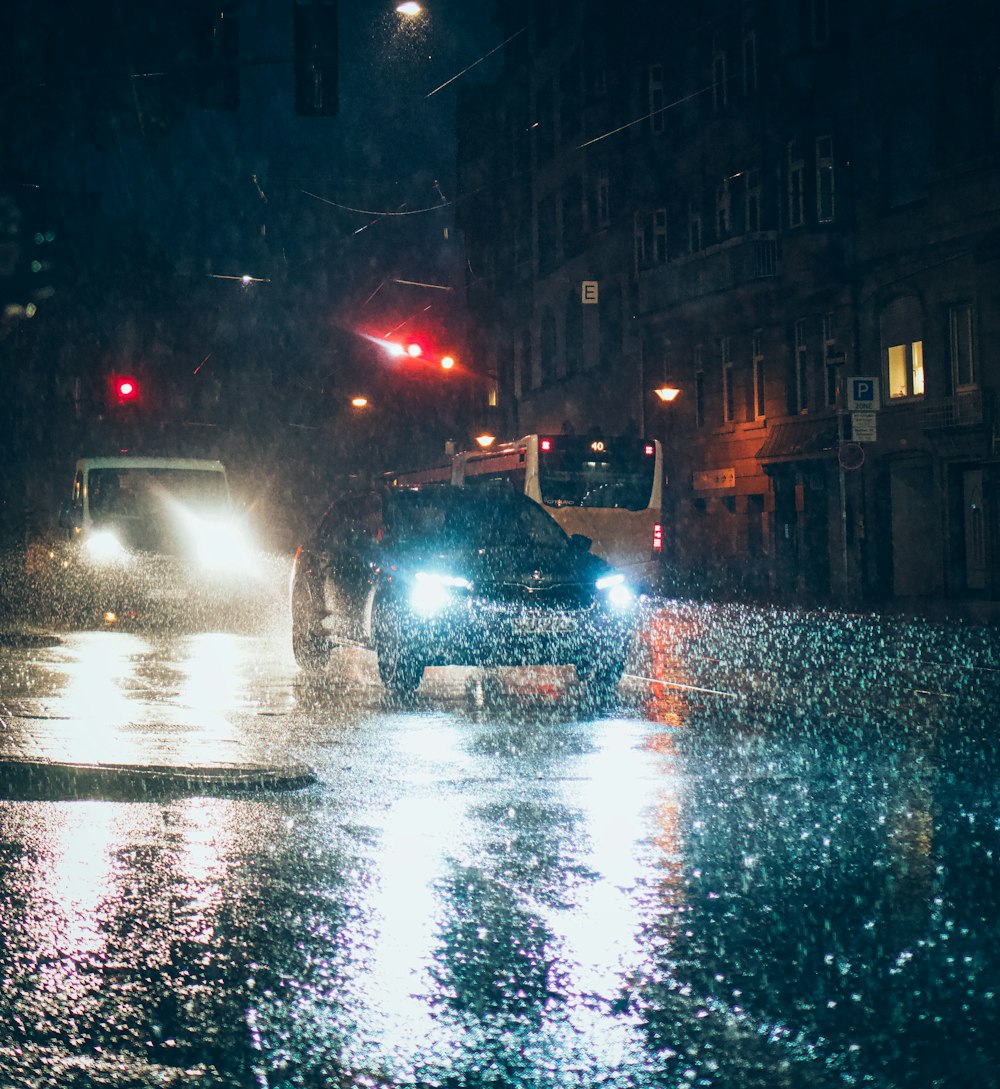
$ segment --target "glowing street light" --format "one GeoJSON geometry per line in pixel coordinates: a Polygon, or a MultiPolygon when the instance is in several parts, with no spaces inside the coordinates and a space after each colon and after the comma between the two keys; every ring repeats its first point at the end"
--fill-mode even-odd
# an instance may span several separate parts
{"type": "Polygon", "coordinates": [[[422,6],[414,0],[405,0],[396,6],[396,12],[402,15],[410,17],[414,17],[422,13],[422,6]]]}
{"type": "Polygon", "coordinates": [[[496,437],[489,433],[483,433],[476,436],[475,440],[481,449],[488,449],[495,441],[496,437]]]}
{"type": "Polygon", "coordinates": [[[440,361],[441,367],[446,370],[452,369],[455,365],[455,359],[450,355],[444,355],[440,361]]]}
{"type": "Polygon", "coordinates": [[[351,403],[354,408],[360,409],[366,407],[368,404],[368,399],[364,396],[359,395],[352,398],[351,403]]]}
{"type": "Polygon", "coordinates": [[[674,401],[681,391],[678,387],[668,385],[664,385],[653,390],[657,396],[662,402],[667,403],[674,401]]]}

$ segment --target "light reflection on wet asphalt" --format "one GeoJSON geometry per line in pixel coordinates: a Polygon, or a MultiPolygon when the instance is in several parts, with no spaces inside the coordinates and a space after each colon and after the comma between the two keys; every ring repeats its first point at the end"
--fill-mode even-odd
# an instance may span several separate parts
{"type": "Polygon", "coordinates": [[[73,632],[48,645],[3,648],[0,759],[222,767],[248,762],[308,764],[317,781],[304,789],[209,797],[185,791],[166,796],[21,798],[9,786],[0,805],[0,1085],[589,1087],[957,1086],[994,1084],[998,1065],[998,947],[997,641],[993,632],[867,618],[680,604],[651,613],[615,709],[595,716],[564,671],[432,671],[411,705],[388,702],[366,655],[346,654],[322,687],[297,673],[284,634],[73,632]]]}

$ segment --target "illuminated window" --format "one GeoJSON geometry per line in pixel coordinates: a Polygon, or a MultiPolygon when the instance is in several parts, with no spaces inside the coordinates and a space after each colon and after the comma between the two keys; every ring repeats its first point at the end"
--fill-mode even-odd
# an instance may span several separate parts
{"type": "Polygon", "coordinates": [[[885,371],[886,387],[889,401],[924,396],[925,382],[923,347],[922,309],[916,297],[906,296],[895,300],[885,307],[880,318],[880,333],[885,371]]]}
{"type": "Polygon", "coordinates": [[[924,395],[924,374],[922,341],[915,341],[910,343],[890,346],[887,350],[890,399],[895,399],[920,396],[924,395]]]}

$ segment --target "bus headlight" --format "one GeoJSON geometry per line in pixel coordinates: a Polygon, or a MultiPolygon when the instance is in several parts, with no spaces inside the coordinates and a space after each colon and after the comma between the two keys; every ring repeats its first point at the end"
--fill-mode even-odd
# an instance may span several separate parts
{"type": "Polygon", "coordinates": [[[616,572],[597,579],[596,586],[599,592],[604,593],[610,606],[618,611],[622,611],[631,608],[636,602],[636,595],[627,582],[624,573],[616,572]]]}
{"type": "Polygon", "coordinates": [[[86,551],[90,559],[96,563],[103,564],[123,563],[128,557],[128,553],[117,534],[110,530],[97,530],[87,535],[85,542],[86,551]]]}
{"type": "Polygon", "coordinates": [[[436,615],[454,601],[457,592],[470,592],[473,586],[466,578],[434,572],[418,571],[414,578],[409,597],[410,606],[419,616],[428,617],[436,615]]]}

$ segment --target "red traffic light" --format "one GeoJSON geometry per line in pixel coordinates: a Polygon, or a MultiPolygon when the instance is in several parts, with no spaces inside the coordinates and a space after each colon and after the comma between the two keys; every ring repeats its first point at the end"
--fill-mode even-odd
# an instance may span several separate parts
{"type": "Polygon", "coordinates": [[[139,384],[132,376],[117,376],[113,382],[113,386],[115,395],[119,403],[133,402],[139,399],[139,384]]]}

